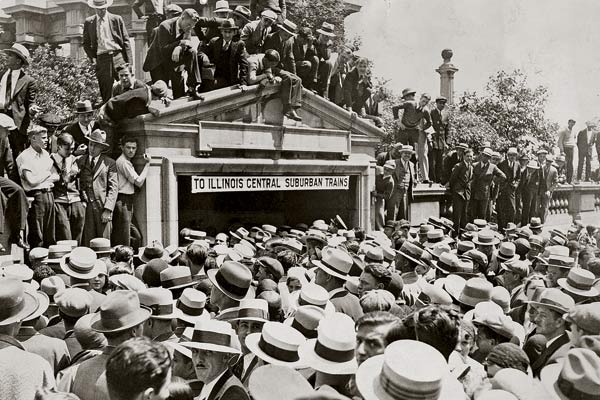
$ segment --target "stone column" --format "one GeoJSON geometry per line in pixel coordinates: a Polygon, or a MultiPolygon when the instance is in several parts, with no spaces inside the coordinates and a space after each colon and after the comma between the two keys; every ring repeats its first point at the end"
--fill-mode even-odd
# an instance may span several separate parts
{"type": "Polygon", "coordinates": [[[146,21],[139,19],[136,17],[132,17],[130,36],[133,36],[134,44],[133,42],[134,51],[133,55],[134,59],[133,63],[135,68],[134,73],[136,78],[147,82],[150,78],[149,73],[143,72],[143,65],[148,48],[146,36],[146,21]]]}
{"type": "Polygon", "coordinates": [[[450,49],[444,49],[441,54],[443,59],[443,64],[435,70],[440,74],[440,95],[446,97],[449,104],[453,104],[454,88],[454,75],[459,69],[455,65],[451,63],[451,59],[453,55],[453,51],[450,49]]]}

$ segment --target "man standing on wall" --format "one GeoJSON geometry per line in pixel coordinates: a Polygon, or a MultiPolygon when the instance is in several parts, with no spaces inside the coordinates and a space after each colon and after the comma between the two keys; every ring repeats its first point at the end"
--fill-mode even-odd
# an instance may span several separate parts
{"type": "Polygon", "coordinates": [[[565,154],[566,172],[566,177],[568,184],[572,183],[574,165],[573,164],[574,161],[573,158],[575,143],[573,135],[572,130],[576,122],[575,120],[569,118],[567,127],[559,132],[558,137],[557,144],[560,150],[561,154],[565,154]]]}
{"type": "Polygon", "coordinates": [[[577,136],[578,158],[577,180],[581,182],[584,162],[585,164],[585,181],[590,181],[591,177],[591,168],[592,150],[596,139],[595,124],[589,120],[586,124],[586,129],[580,131],[577,136]]]}
{"type": "Polygon", "coordinates": [[[448,134],[449,124],[448,113],[445,109],[447,100],[444,96],[436,98],[436,107],[430,112],[431,118],[431,123],[434,130],[431,153],[432,163],[432,171],[431,169],[432,180],[435,182],[441,183],[443,179],[443,154],[447,147],[446,139],[448,134]]]}

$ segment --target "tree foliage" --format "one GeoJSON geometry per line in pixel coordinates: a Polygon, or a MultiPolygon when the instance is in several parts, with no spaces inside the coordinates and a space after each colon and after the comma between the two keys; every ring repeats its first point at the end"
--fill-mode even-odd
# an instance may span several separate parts
{"type": "Polygon", "coordinates": [[[337,36],[335,40],[337,44],[344,44],[344,19],[347,14],[345,8],[344,0],[297,0],[287,3],[287,18],[295,22],[300,27],[310,27],[317,36],[316,29],[320,28],[323,22],[327,22],[332,23],[335,27],[335,32],[337,36]]]}
{"type": "Polygon", "coordinates": [[[526,76],[520,69],[510,72],[500,71],[489,78],[484,94],[480,95],[474,92],[466,92],[461,96],[458,106],[452,111],[451,122],[452,127],[449,140],[453,144],[466,141],[472,145],[479,145],[484,141],[489,141],[496,150],[505,150],[510,146],[516,146],[523,150],[542,144],[548,147],[553,146],[558,129],[558,125],[548,120],[545,114],[545,107],[548,97],[548,90],[545,86],[529,87],[526,76]]]}
{"type": "MultiPolygon", "coordinates": [[[[81,99],[89,99],[94,105],[100,102],[97,81],[93,65],[88,60],[76,61],[70,58],[57,55],[53,47],[47,44],[38,47],[31,53],[32,59],[27,71],[35,80],[37,92],[36,97],[36,104],[41,108],[41,112],[37,116],[44,114],[54,114],[60,119],[64,120],[69,119],[73,116],[73,112],[76,102],[81,99]]],[[[5,58],[0,60],[0,70],[4,68],[5,58]]]]}

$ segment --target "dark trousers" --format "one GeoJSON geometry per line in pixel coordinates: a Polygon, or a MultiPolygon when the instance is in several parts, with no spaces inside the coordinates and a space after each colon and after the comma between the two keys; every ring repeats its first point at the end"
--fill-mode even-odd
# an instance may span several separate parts
{"type": "Polygon", "coordinates": [[[537,193],[533,193],[529,190],[525,189],[522,194],[522,203],[521,226],[529,224],[531,217],[537,216],[537,193]]]}
{"type": "Polygon", "coordinates": [[[538,215],[541,219],[541,222],[544,223],[547,217],[549,205],[550,201],[552,197],[552,193],[551,192],[549,196],[546,196],[545,191],[537,196],[538,211],[538,215]]]}
{"type": "Polygon", "coordinates": [[[301,106],[302,96],[302,83],[301,79],[297,76],[287,71],[281,70],[277,75],[282,78],[280,89],[280,94],[283,106],[284,112],[291,108],[296,108],[301,106]]]}
{"type": "Polygon", "coordinates": [[[511,191],[509,192],[502,192],[500,193],[496,202],[496,208],[498,228],[502,229],[506,227],[507,223],[516,221],[515,220],[516,204],[515,193],[511,191]]]}
{"type": "Polygon", "coordinates": [[[29,229],[28,240],[28,244],[32,247],[43,247],[47,248],[51,245],[55,244],[55,220],[54,197],[52,192],[44,192],[38,191],[30,194],[34,199],[31,205],[27,220],[29,229]]]}
{"type": "Polygon", "coordinates": [[[468,213],[469,201],[464,199],[463,197],[457,194],[453,193],[452,197],[453,211],[453,221],[457,236],[461,235],[460,234],[460,229],[465,227],[468,220],[468,213]]]}
{"type": "Polygon", "coordinates": [[[590,147],[589,151],[583,151],[579,148],[578,157],[577,181],[582,179],[583,166],[585,162],[585,178],[588,182],[591,178],[591,166],[592,150],[590,147]]]}
{"type": "Polygon", "coordinates": [[[431,165],[430,170],[430,177],[434,182],[441,183],[443,179],[443,155],[444,151],[440,149],[432,149],[430,156],[431,165]]]}
{"type": "MultiPolygon", "coordinates": [[[[340,81],[340,82],[335,82],[336,90],[338,83],[341,89],[341,78],[338,76],[336,80],[332,75],[332,73],[335,66],[335,62],[330,58],[329,60],[324,60],[319,62],[318,68],[317,81],[317,85],[316,89],[319,95],[323,97],[328,98],[333,102],[339,105],[335,98],[330,98],[330,85],[334,83],[333,80],[340,81]]],[[[343,95],[339,96],[343,98],[343,95]]]]}
{"type": "Polygon", "coordinates": [[[566,178],[568,183],[572,183],[574,168],[574,161],[573,157],[574,153],[574,148],[572,147],[565,147],[564,150],[565,154],[566,172],[566,178]]]}
{"type": "Polygon", "coordinates": [[[22,133],[18,130],[11,130],[8,136],[9,142],[14,159],[24,150],[28,147],[28,139],[27,135],[22,133]]]}
{"type": "Polygon", "coordinates": [[[108,223],[102,223],[101,217],[104,210],[103,205],[96,201],[87,203],[86,207],[84,228],[82,240],[82,246],[89,246],[89,241],[94,238],[103,237],[109,239],[111,238],[112,224],[110,220],[108,223]]]}
{"type": "Polygon", "coordinates": [[[20,230],[25,230],[27,226],[28,206],[27,196],[21,186],[9,179],[2,176],[0,176],[0,190],[6,198],[6,208],[3,216],[0,216],[1,220],[5,216],[9,223],[7,224],[3,224],[2,228],[7,225],[11,228],[10,237],[10,241],[16,241],[20,230]]]}
{"type": "MultiPolygon", "coordinates": [[[[181,52],[179,64],[175,65],[171,62],[167,63],[165,68],[172,85],[173,92],[173,96],[175,99],[185,96],[187,93],[187,88],[193,89],[198,85],[202,83],[201,68],[198,59],[198,54],[196,49],[191,48],[181,52]],[[187,82],[184,82],[183,74],[177,67],[181,66],[182,64],[187,72],[187,82]]],[[[169,80],[165,80],[166,83],[169,80]]]]}
{"type": "Polygon", "coordinates": [[[471,221],[475,219],[486,219],[490,201],[489,199],[477,200],[479,199],[471,199],[469,205],[471,215],[469,219],[471,221]]]}
{"type": "Polygon", "coordinates": [[[515,194],[515,223],[519,223],[521,220],[523,206],[522,191],[518,189],[515,194]]]}
{"type": "Polygon", "coordinates": [[[83,202],[79,201],[74,203],[55,203],[55,218],[56,240],[76,240],[81,245],[82,238],[85,219],[85,206],[83,202]]]}
{"type": "Polygon", "coordinates": [[[356,98],[352,98],[352,104],[348,105],[351,106],[352,110],[358,114],[360,114],[362,109],[365,105],[366,101],[370,98],[372,92],[368,89],[364,89],[362,94],[356,98]]]}
{"type": "Polygon", "coordinates": [[[296,69],[297,75],[301,78],[303,86],[309,90],[316,89],[317,79],[318,76],[319,60],[317,56],[313,56],[306,60],[296,62],[296,69]]]}
{"type": "Polygon", "coordinates": [[[386,220],[395,220],[405,219],[410,220],[409,215],[409,207],[408,209],[409,202],[407,192],[405,189],[395,189],[390,198],[386,200],[386,220]]]}
{"type": "Polygon", "coordinates": [[[133,213],[133,204],[134,194],[125,194],[119,193],[118,196],[113,213],[113,228],[111,238],[111,245],[123,245],[130,246],[131,240],[131,229],[133,213]]]}
{"type": "Polygon", "coordinates": [[[118,77],[116,70],[117,67],[125,63],[123,56],[120,52],[113,53],[115,54],[106,53],[98,55],[96,61],[96,74],[103,103],[106,103],[112,96],[112,89],[114,82],[118,77]]]}

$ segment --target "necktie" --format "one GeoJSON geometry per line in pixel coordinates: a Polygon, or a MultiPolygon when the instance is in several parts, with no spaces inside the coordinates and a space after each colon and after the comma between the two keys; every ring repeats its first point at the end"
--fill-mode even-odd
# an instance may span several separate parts
{"type": "Polygon", "coordinates": [[[5,109],[7,109],[10,104],[12,96],[12,70],[9,70],[6,85],[7,85],[6,90],[5,105],[5,109]]]}
{"type": "Polygon", "coordinates": [[[96,162],[94,158],[92,158],[91,161],[91,169],[93,173],[95,170],[96,162]]]}
{"type": "Polygon", "coordinates": [[[225,42],[223,46],[223,51],[227,51],[229,48],[229,44],[230,44],[229,42],[225,42]]]}

